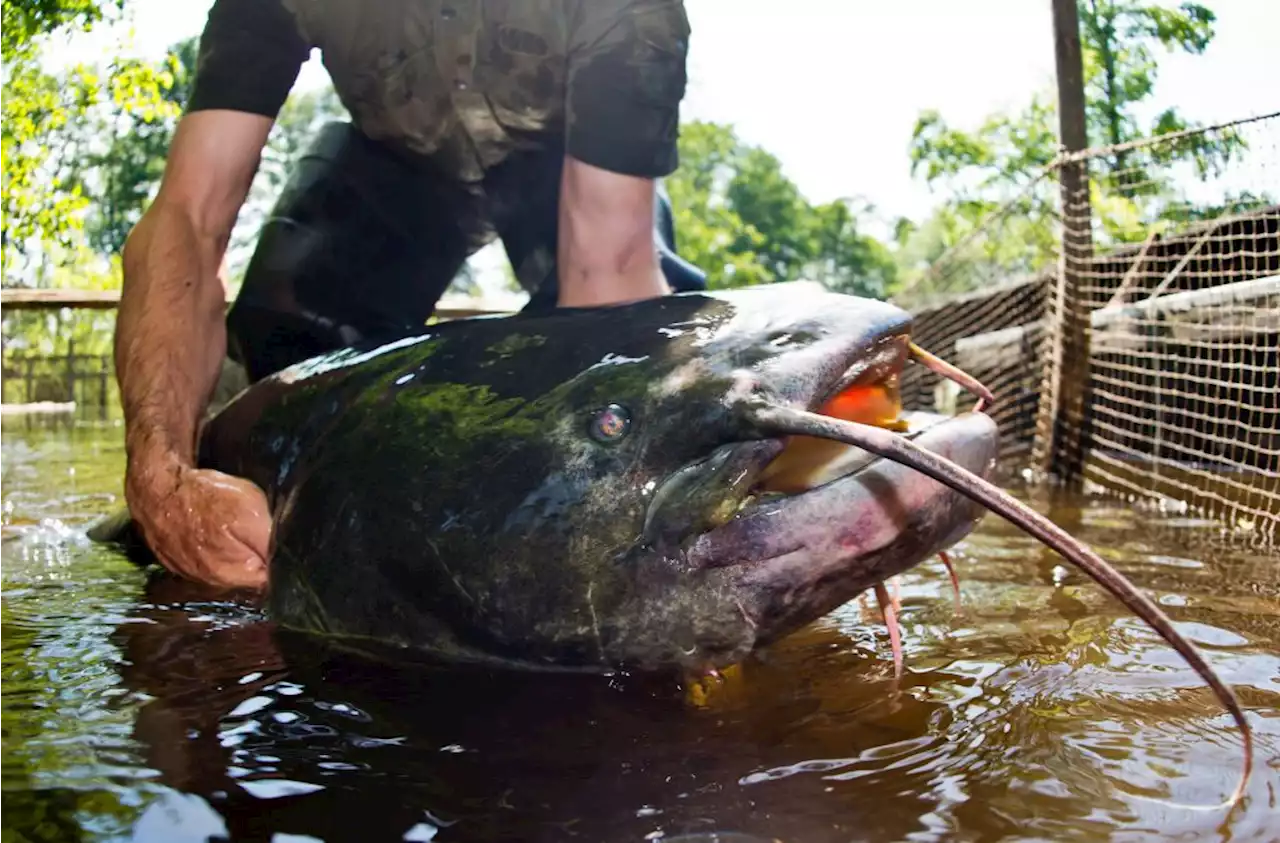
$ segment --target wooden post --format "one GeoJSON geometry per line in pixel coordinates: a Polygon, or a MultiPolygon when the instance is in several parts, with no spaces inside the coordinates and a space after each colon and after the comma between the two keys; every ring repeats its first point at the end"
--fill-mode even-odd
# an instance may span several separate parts
{"type": "Polygon", "coordinates": [[[66,358],[66,369],[65,373],[66,393],[65,401],[72,402],[76,401],[75,390],[76,379],[75,374],[75,349],[74,338],[68,341],[68,348],[66,358]]]}
{"type": "Polygon", "coordinates": [[[109,402],[109,381],[110,369],[108,356],[104,355],[99,357],[99,392],[100,398],[99,403],[100,417],[104,419],[107,417],[107,410],[109,402]]]}
{"type": "MultiPolygon", "coordinates": [[[[1036,468],[1065,480],[1077,478],[1083,464],[1089,372],[1089,303],[1085,277],[1092,261],[1091,210],[1087,159],[1064,161],[1059,168],[1062,221],[1062,237],[1057,276],[1051,292],[1049,352],[1042,388],[1032,460],[1036,468]]],[[[1088,147],[1083,71],[1076,0],[1052,0],[1057,75],[1060,149],[1065,156],[1088,147]]]]}

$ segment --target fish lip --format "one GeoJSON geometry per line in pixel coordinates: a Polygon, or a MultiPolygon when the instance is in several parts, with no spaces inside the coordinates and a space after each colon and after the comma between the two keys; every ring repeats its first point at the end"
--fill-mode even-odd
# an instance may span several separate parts
{"type": "Polygon", "coordinates": [[[855,361],[830,383],[817,390],[803,408],[814,413],[838,394],[854,386],[880,383],[892,376],[900,376],[910,356],[910,335],[906,330],[888,333],[874,340],[865,354],[855,361]]]}
{"type": "MultiPolygon", "coordinates": [[[[806,549],[809,545],[842,531],[848,532],[857,512],[850,519],[832,518],[823,523],[805,523],[801,534],[792,536],[774,526],[794,511],[829,500],[838,501],[873,477],[887,472],[908,475],[916,470],[868,452],[868,458],[849,471],[822,484],[795,494],[776,494],[752,500],[739,507],[732,520],[699,535],[685,552],[690,565],[699,569],[761,569],[806,549]]],[[[971,456],[969,469],[987,476],[994,466],[998,435],[994,421],[984,413],[967,412],[952,417],[927,412],[910,412],[902,414],[914,427],[901,435],[923,442],[925,447],[943,453],[970,445],[977,446],[977,457],[971,456]]],[[[950,546],[970,531],[981,508],[949,488],[921,476],[922,484],[932,484],[933,491],[921,498],[930,502],[952,497],[960,504],[935,543],[940,547],[950,546]]],[[[876,579],[883,579],[913,567],[920,560],[904,557],[899,564],[878,567],[876,579]]],[[[832,563],[848,564],[833,557],[832,563]]]]}
{"type": "MultiPolygon", "coordinates": [[[[802,407],[809,412],[817,412],[831,399],[852,387],[882,383],[892,377],[900,377],[910,356],[909,346],[910,336],[907,331],[896,331],[882,336],[873,341],[869,349],[829,383],[820,386],[802,407]]],[[[787,436],[764,438],[753,443],[743,443],[743,447],[767,441],[772,447],[760,449],[753,470],[749,492],[737,502],[738,512],[734,518],[741,517],[743,513],[760,504],[755,489],[758,479],[770,463],[785,448],[787,436]]],[[[858,472],[881,457],[867,453],[868,462],[860,463],[841,475],[827,482],[801,492],[772,494],[767,496],[767,500],[798,498],[816,491],[858,472]]],[[[917,429],[904,434],[913,437],[919,435],[923,430],[917,429]]]]}
{"type": "MultiPolygon", "coordinates": [[[[666,534],[661,526],[669,504],[667,495],[674,487],[678,489],[681,479],[692,475],[717,473],[735,478],[716,490],[724,493],[715,506],[721,519],[730,520],[738,517],[743,506],[755,498],[755,488],[767,466],[784,450],[788,436],[760,436],[724,444],[711,453],[684,466],[667,476],[649,501],[636,550],[656,551],[669,558],[688,557],[688,548],[700,538],[712,532],[724,522],[714,517],[690,524],[672,534],[666,534]]],[[[778,404],[791,404],[815,411],[841,392],[855,385],[881,382],[891,376],[900,374],[909,358],[909,326],[896,325],[859,346],[848,364],[817,376],[800,395],[773,398],[778,404]]],[[[758,387],[738,396],[749,396],[748,401],[769,400],[768,393],[758,387]]]]}
{"type": "MultiPolygon", "coordinates": [[[[738,610],[751,622],[756,646],[766,646],[824,616],[871,588],[911,569],[966,537],[987,513],[984,507],[960,492],[921,473],[911,466],[879,457],[862,468],[822,486],[778,501],[772,517],[762,508],[724,526],[721,536],[709,536],[710,544],[721,544],[720,566],[703,572],[736,594],[738,610]],[[723,549],[738,550],[736,559],[723,549]]],[[[927,414],[939,420],[919,432],[917,444],[985,478],[994,470],[998,448],[998,430],[992,417],[973,411],[950,417],[927,414]]]]}

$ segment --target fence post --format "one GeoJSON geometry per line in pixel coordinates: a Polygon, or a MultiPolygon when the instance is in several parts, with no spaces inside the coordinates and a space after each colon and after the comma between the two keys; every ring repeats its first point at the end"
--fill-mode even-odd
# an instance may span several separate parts
{"type": "MultiPolygon", "coordinates": [[[[1062,240],[1057,271],[1047,312],[1049,321],[1047,362],[1042,383],[1032,463],[1041,473],[1053,473],[1065,480],[1075,478],[1083,468],[1085,410],[1089,379],[1089,311],[1083,275],[1092,261],[1091,208],[1087,159],[1061,161],[1058,169],[1062,220],[1062,240]]],[[[1052,0],[1059,116],[1060,148],[1064,156],[1088,147],[1082,61],[1076,0],[1052,0]]]]}
{"type": "Polygon", "coordinates": [[[76,376],[75,371],[75,344],[74,339],[69,339],[67,348],[65,377],[66,387],[66,401],[70,402],[74,402],[76,397],[75,394],[76,376]]]}
{"type": "Polygon", "coordinates": [[[99,392],[100,398],[99,403],[100,417],[104,419],[107,417],[107,411],[109,400],[109,377],[110,371],[109,362],[110,358],[105,355],[99,358],[99,392]]]}

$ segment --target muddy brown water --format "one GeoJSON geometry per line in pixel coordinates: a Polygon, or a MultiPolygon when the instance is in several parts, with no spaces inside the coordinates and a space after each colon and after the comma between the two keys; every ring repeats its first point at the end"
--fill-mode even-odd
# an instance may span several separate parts
{"type": "Polygon", "coordinates": [[[558,678],[378,666],[276,632],[265,618],[240,606],[216,602],[85,541],[83,527],[117,506],[123,457],[118,421],[7,418],[3,430],[3,840],[7,841],[508,841],[780,840],[784,841],[1193,840],[1280,840],[1280,553],[1190,516],[1058,492],[1016,493],[1091,544],[1157,600],[1239,694],[1256,733],[1257,751],[1248,801],[1228,822],[1214,805],[1228,796],[1239,772],[1242,745],[1232,722],[1192,671],[1142,624],[1050,552],[993,515],[954,552],[963,590],[963,614],[955,615],[945,571],[924,565],[900,582],[907,675],[895,691],[887,635],[873,601],[855,601],[751,662],[701,698],[647,677],[558,678]]]}

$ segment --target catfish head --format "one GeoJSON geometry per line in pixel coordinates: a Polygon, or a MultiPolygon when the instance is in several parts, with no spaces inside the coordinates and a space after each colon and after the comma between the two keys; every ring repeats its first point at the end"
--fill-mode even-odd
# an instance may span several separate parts
{"type": "Polygon", "coordinates": [[[759,407],[835,412],[886,429],[979,476],[993,469],[998,432],[985,413],[966,413],[954,418],[898,413],[897,380],[910,357],[910,315],[891,304],[843,295],[763,287],[744,291],[678,295],[622,306],[449,322],[419,336],[307,360],[251,387],[209,424],[203,434],[203,464],[250,478],[267,490],[275,518],[269,609],[283,626],[458,660],[550,669],[591,670],[722,667],[819,618],[859,594],[958,541],[985,510],[947,485],[863,448],[761,427],[759,407]]]}

